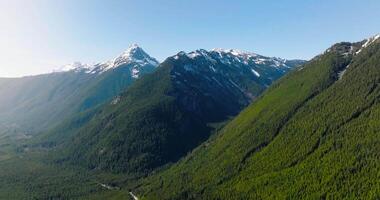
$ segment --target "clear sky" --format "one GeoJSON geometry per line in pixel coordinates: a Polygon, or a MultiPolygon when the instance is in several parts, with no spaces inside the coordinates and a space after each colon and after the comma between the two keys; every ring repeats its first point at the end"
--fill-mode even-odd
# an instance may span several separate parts
{"type": "Polygon", "coordinates": [[[207,49],[218,48],[235,48],[254,52],[268,56],[308,59],[323,51],[335,42],[360,40],[380,32],[380,0],[228,0],[93,0],[0,0],[0,77],[7,77],[29,75],[49,72],[63,65],[77,61],[88,63],[106,61],[118,55],[132,43],[137,43],[151,55],[161,61],[181,50],[189,51],[201,48],[207,49]]]}

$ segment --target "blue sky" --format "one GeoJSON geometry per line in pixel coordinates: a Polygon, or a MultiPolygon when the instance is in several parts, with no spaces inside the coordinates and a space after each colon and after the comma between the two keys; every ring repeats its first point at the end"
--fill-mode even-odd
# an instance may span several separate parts
{"type": "Polygon", "coordinates": [[[237,0],[233,1],[221,0],[112,0],[106,1],[100,0],[0,0],[0,77],[18,76],[45,73],[66,64],[76,61],[91,63],[105,61],[116,56],[126,49],[131,43],[137,43],[151,55],[161,61],[181,50],[188,51],[201,48],[207,49],[218,48],[235,48],[255,52],[263,55],[290,58],[310,59],[327,48],[334,43],[341,41],[357,41],[375,34],[380,33],[380,22],[379,17],[380,1],[376,0],[265,0],[237,0]]]}

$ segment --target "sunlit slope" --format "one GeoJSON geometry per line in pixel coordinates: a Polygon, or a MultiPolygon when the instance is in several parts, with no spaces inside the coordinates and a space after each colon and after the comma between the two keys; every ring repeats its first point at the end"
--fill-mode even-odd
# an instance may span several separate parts
{"type": "Polygon", "coordinates": [[[283,59],[265,57],[249,53],[238,53],[238,51],[214,51],[198,50],[188,53],[181,52],[174,56],[167,58],[154,73],[141,78],[119,97],[100,108],[94,117],[82,124],[82,117],[76,118],[71,122],[49,133],[45,142],[62,149],[59,160],[65,161],[92,169],[98,169],[131,174],[145,174],[163,165],[177,161],[207,139],[217,126],[235,116],[253,100],[257,98],[267,86],[286,73],[297,67],[297,63],[304,63],[299,60],[289,62],[283,59]],[[68,130],[74,127],[73,131],[67,132],[61,130],[68,130]],[[66,138],[64,142],[60,138],[66,138]]]}
{"type": "Polygon", "coordinates": [[[0,129],[4,129],[8,129],[19,134],[24,133],[30,135],[44,131],[55,126],[71,116],[109,101],[126,89],[137,79],[141,77],[145,74],[153,72],[159,63],[147,54],[139,47],[135,45],[130,47],[120,56],[107,62],[93,65],[84,65],[76,63],[70,66],[69,70],[41,75],[16,78],[0,78],[0,129]]]}
{"type": "Polygon", "coordinates": [[[364,42],[352,44],[342,43],[335,45],[322,55],[315,58],[298,71],[294,71],[269,89],[263,96],[244,111],[230,123],[214,138],[205,143],[191,154],[174,166],[145,180],[143,186],[136,189],[147,199],[154,199],[158,196],[162,199],[233,199],[318,198],[379,198],[380,144],[379,130],[380,126],[379,119],[380,106],[378,103],[380,92],[378,85],[380,78],[380,43],[376,41],[359,51],[364,42]]]}

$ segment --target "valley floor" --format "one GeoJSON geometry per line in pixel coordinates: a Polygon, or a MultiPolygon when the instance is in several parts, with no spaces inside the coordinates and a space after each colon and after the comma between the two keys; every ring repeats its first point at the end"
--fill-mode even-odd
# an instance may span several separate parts
{"type": "Polygon", "coordinates": [[[133,193],[127,192],[128,190],[119,187],[119,185],[126,185],[133,182],[133,178],[127,178],[128,176],[94,172],[71,166],[53,164],[45,160],[47,152],[43,150],[32,150],[26,149],[22,150],[11,141],[3,138],[0,142],[0,199],[11,199],[15,200],[20,199],[108,199],[112,197],[119,199],[139,199],[133,193]]]}

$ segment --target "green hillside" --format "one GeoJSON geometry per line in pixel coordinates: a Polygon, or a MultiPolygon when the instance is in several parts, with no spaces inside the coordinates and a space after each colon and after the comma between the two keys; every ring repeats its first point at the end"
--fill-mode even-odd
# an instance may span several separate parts
{"type": "Polygon", "coordinates": [[[42,145],[59,149],[56,162],[65,162],[93,169],[100,169],[119,173],[136,174],[142,175],[166,164],[175,162],[208,138],[213,131],[238,113],[263,91],[267,84],[271,84],[271,80],[281,76],[302,61],[298,61],[291,65],[286,65],[275,67],[265,64],[260,65],[262,71],[271,71],[259,78],[249,69],[250,65],[240,61],[230,52],[217,53],[199,50],[188,54],[182,52],[165,60],[155,72],[140,79],[125,92],[110,103],[98,109],[83,113],[49,132],[40,140],[42,145]],[[226,62],[227,58],[234,62],[226,62]]]}
{"type": "MultiPolygon", "coordinates": [[[[32,107],[36,106],[35,110],[52,107],[62,111],[61,115],[55,110],[47,110],[45,116],[36,111],[35,118],[29,116],[29,112],[24,116],[50,125],[38,134],[24,134],[10,127],[1,130],[7,134],[0,134],[0,198],[21,199],[29,198],[40,199],[110,199],[114,194],[123,199],[131,197],[128,190],[118,190],[133,185],[142,177],[148,175],[153,171],[175,163],[203,142],[262,93],[267,87],[280,77],[304,63],[302,60],[290,60],[261,56],[256,54],[231,50],[208,51],[204,50],[197,50],[189,53],[181,52],[167,59],[151,74],[143,75],[155,69],[153,65],[116,65],[106,63],[95,65],[94,72],[77,70],[45,76],[89,76],[89,79],[66,88],[71,79],[61,81],[62,89],[52,78],[52,83],[40,83],[48,88],[40,92],[44,94],[28,105],[32,107]],[[45,100],[45,96],[56,90],[53,101],[45,100]],[[122,93],[118,93],[136,79],[140,78],[122,93]],[[53,121],[56,115],[58,119],[56,124],[47,123],[53,121]]],[[[118,64],[130,61],[130,50],[119,58],[111,62],[118,64]]],[[[150,64],[149,60],[136,62],[150,64]]],[[[34,85],[35,80],[25,86],[34,85]]]]}
{"type": "MultiPolygon", "coordinates": [[[[75,135],[67,140],[63,147],[67,151],[68,159],[74,163],[92,168],[99,168],[119,172],[137,173],[148,172],[155,168],[177,160],[200,143],[208,138],[212,130],[210,123],[222,122],[237,112],[244,106],[245,99],[237,94],[224,101],[233,102],[230,107],[221,105],[213,99],[204,95],[199,91],[191,90],[197,101],[202,102],[209,102],[208,106],[199,104],[203,112],[199,114],[188,111],[180,102],[179,93],[186,93],[186,91],[177,89],[169,77],[173,66],[164,64],[154,74],[148,75],[136,83],[124,94],[120,98],[119,103],[105,107],[88,123],[81,127],[75,135]],[[243,103],[235,103],[239,101],[243,103]]],[[[57,137],[55,132],[51,137],[57,137]]],[[[65,128],[59,130],[66,130],[65,128]]]]}
{"type": "Polygon", "coordinates": [[[16,78],[0,78],[0,134],[3,133],[2,129],[10,130],[16,134],[27,135],[31,136],[47,130],[56,126],[64,120],[69,118],[78,113],[97,106],[109,101],[127,88],[138,78],[145,74],[153,72],[159,63],[147,54],[138,46],[131,46],[121,55],[115,59],[105,63],[99,63],[87,68],[81,65],[75,66],[71,70],[40,75],[16,78]]]}
{"type": "Polygon", "coordinates": [[[332,47],[322,55],[316,57],[301,69],[293,72],[283,78],[217,134],[175,165],[143,181],[140,186],[134,189],[143,199],[214,199],[378,199],[380,194],[379,172],[380,168],[379,154],[380,150],[379,123],[380,106],[379,102],[380,92],[379,82],[380,78],[380,43],[378,39],[368,47],[358,51],[363,43],[340,43],[332,47]]]}

